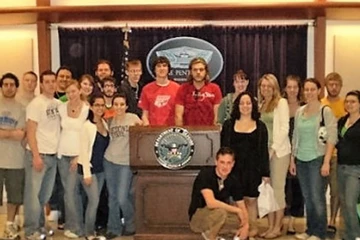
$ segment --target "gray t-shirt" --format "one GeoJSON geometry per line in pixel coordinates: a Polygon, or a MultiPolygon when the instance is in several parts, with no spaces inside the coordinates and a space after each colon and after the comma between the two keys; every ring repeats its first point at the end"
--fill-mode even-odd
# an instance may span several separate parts
{"type": "MultiPolygon", "coordinates": [[[[8,101],[4,102],[4,98],[0,97],[0,129],[25,129],[25,107],[20,103],[16,101],[8,101]]],[[[25,150],[20,141],[13,140],[9,139],[0,139],[0,168],[11,169],[19,169],[24,168],[24,152],[25,150]]]]}
{"type": "Polygon", "coordinates": [[[136,114],[126,113],[125,117],[120,122],[114,118],[109,119],[109,123],[110,141],[109,145],[105,153],[105,159],[115,164],[124,165],[129,165],[130,160],[129,135],[129,127],[134,125],[141,120],[139,118],[136,114]]]}

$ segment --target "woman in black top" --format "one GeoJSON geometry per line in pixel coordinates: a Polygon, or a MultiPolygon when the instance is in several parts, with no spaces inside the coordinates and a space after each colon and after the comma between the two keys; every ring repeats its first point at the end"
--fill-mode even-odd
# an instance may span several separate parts
{"type": "Polygon", "coordinates": [[[233,171],[239,178],[243,187],[243,193],[246,206],[249,213],[250,231],[248,236],[252,237],[258,234],[258,229],[256,225],[257,213],[257,197],[259,196],[258,187],[261,183],[262,180],[269,182],[269,164],[268,141],[268,134],[265,124],[259,120],[259,114],[256,101],[250,92],[243,92],[235,99],[231,116],[231,119],[225,121],[221,133],[221,145],[224,146],[231,147],[235,153],[235,164],[233,171]]]}
{"type": "Polygon", "coordinates": [[[338,162],[337,175],[338,173],[338,188],[342,212],[345,224],[345,229],[343,239],[348,240],[360,238],[360,226],[358,217],[356,212],[357,208],[358,199],[360,195],[360,150],[359,146],[360,138],[360,91],[351,91],[346,95],[345,102],[345,109],[348,113],[347,115],[339,119],[338,124],[338,142],[336,146],[337,150],[338,162]]]}

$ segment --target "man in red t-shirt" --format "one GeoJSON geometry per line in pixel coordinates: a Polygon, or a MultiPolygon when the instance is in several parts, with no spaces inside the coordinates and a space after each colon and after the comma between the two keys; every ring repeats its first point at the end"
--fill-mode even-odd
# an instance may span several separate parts
{"type": "Polygon", "coordinates": [[[202,58],[195,58],[190,62],[189,67],[190,73],[188,77],[188,82],[181,85],[176,97],[175,123],[179,126],[188,125],[215,125],[217,122],[217,116],[218,110],[222,97],[221,91],[218,85],[210,82],[209,71],[206,61],[202,58]]]}
{"type": "Polygon", "coordinates": [[[148,84],[143,88],[138,105],[143,111],[142,116],[143,124],[146,126],[150,125],[153,126],[171,126],[175,125],[175,99],[177,92],[179,88],[179,84],[167,78],[171,68],[169,60],[165,57],[161,56],[156,59],[153,64],[153,68],[156,77],[154,81],[148,84]]]}

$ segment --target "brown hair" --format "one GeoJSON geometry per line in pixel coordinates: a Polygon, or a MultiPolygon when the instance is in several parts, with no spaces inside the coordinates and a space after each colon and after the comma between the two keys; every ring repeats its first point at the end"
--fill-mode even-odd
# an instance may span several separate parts
{"type": "Polygon", "coordinates": [[[246,80],[249,81],[249,80],[246,73],[241,69],[240,69],[238,70],[237,70],[235,74],[233,76],[233,81],[234,81],[239,78],[240,79],[246,80]]]}
{"type": "MultiPolygon", "coordinates": [[[[208,64],[207,63],[204,59],[200,57],[196,57],[191,60],[189,64],[189,69],[190,71],[192,70],[192,66],[195,64],[201,63],[202,64],[205,66],[206,75],[205,78],[205,83],[208,83],[210,80],[209,72],[208,68],[208,64]]],[[[188,76],[187,79],[188,82],[192,83],[193,81],[193,77],[191,73],[192,72],[190,72],[188,76]]]]}

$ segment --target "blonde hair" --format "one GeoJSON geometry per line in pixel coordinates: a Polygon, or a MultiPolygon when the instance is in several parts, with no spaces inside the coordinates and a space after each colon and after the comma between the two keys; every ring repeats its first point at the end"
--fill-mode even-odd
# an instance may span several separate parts
{"type": "MultiPolygon", "coordinates": [[[[78,87],[78,90],[81,90],[81,87],[79,81],[78,81],[75,79],[71,79],[66,86],[65,90],[66,88],[67,90],[70,86],[74,85],[77,89],[78,87]]],[[[80,99],[84,101],[86,98],[82,95],[84,94],[80,94],[80,99]]]]}
{"type": "Polygon", "coordinates": [[[339,73],[335,72],[332,72],[328,74],[325,78],[325,85],[327,85],[329,81],[336,81],[341,84],[339,85],[341,86],[343,85],[343,81],[341,75],[339,73]]]}
{"type": "Polygon", "coordinates": [[[265,74],[259,79],[258,84],[258,96],[260,107],[260,111],[269,112],[273,112],[276,107],[278,103],[281,98],[281,94],[280,89],[277,78],[273,74],[269,73],[270,74],[265,74]],[[265,100],[264,98],[261,94],[260,87],[263,80],[267,80],[269,82],[273,89],[273,94],[272,98],[268,104],[267,103],[266,109],[263,109],[264,104],[265,100]]]}

